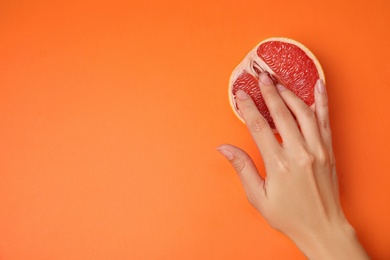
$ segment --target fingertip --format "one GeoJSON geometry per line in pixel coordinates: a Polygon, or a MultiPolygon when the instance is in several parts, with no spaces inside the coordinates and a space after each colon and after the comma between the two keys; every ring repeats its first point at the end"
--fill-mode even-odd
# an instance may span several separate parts
{"type": "Polygon", "coordinates": [[[324,82],[322,79],[318,79],[315,86],[316,89],[319,94],[326,94],[326,90],[324,82]]]}
{"type": "Polygon", "coordinates": [[[261,202],[264,198],[265,193],[264,186],[264,180],[258,171],[253,161],[247,153],[241,149],[235,146],[228,144],[223,144],[217,147],[217,149],[223,156],[227,158],[240,179],[248,198],[251,204],[257,209],[261,209],[261,202]]]}
{"type": "Polygon", "coordinates": [[[278,92],[282,92],[282,91],[286,90],[286,87],[281,84],[278,83],[276,86],[276,87],[278,91],[278,92]]]}
{"type": "Polygon", "coordinates": [[[239,89],[238,91],[237,89],[236,96],[237,98],[241,100],[243,100],[247,98],[248,98],[248,94],[243,90],[239,89]]]}
{"type": "Polygon", "coordinates": [[[325,85],[323,80],[322,79],[318,79],[315,86],[315,98],[316,110],[319,109],[323,109],[323,107],[327,106],[328,101],[328,97],[325,85]]]}
{"type": "Polygon", "coordinates": [[[261,74],[260,72],[259,79],[259,83],[263,85],[272,85],[273,83],[273,82],[269,76],[268,77],[267,73],[263,72],[261,74]]]}
{"type": "Polygon", "coordinates": [[[228,149],[226,145],[221,145],[216,148],[218,152],[224,156],[227,160],[231,161],[234,157],[233,152],[228,149]]]}

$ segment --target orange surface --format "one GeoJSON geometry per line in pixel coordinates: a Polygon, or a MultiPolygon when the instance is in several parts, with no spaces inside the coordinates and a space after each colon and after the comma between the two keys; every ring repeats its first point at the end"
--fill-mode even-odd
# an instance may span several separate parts
{"type": "Polygon", "coordinates": [[[273,36],[286,36],[300,41],[314,52],[323,66],[328,84],[335,149],[341,185],[341,197],[345,212],[373,259],[390,259],[390,211],[389,108],[390,86],[388,78],[390,67],[390,2],[386,0],[358,1],[281,1],[122,1],[118,0],[102,1],[24,1],[2,0],[0,4],[0,259],[305,259],[294,244],[281,234],[271,229],[247,201],[239,180],[226,161],[214,150],[217,145],[227,142],[246,148],[261,164],[260,157],[245,127],[230,110],[227,94],[227,83],[231,72],[247,52],[263,39],[273,36]]]}

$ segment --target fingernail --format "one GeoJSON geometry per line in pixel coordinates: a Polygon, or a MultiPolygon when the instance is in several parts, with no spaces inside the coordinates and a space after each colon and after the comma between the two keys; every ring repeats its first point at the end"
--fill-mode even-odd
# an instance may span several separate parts
{"type": "Polygon", "coordinates": [[[236,96],[237,98],[242,100],[247,98],[248,96],[248,94],[244,91],[240,89],[240,91],[239,89],[236,93],[236,96]]]}
{"type": "Polygon", "coordinates": [[[217,150],[228,160],[232,160],[234,156],[233,157],[233,153],[226,149],[219,147],[217,147],[217,150]]]}
{"type": "Polygon", "coordinates": [[[271,85],[273,83],[271,79],[270,79],[266,73],[262,72],[259,76],[259,79],[262,84],[267,85],[271,85]]]}
{"type": "Polygon", "coordinates": [[[284,91],[286,88],[281,84],[277,84],[276,87],[279,92],[284,91]]]}
{"type": "Polygon", "coordinates": [[[322,79],[318,79],[320,80],[317,80],[316,85],[316,89],[319,94],[323,94],[327,92],[326,91],[325,85],[322,79]]]}

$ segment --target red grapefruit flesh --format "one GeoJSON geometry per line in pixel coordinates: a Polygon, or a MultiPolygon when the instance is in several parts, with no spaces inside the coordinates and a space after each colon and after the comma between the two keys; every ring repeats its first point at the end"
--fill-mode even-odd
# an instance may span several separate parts
{"type": "Polygon", "coordinates": [[[263,41],[250,51],[239,65],[233,71],[229,83],[229,95],[230,103],[236,115],[243,121],[235,101],[235,95],[237,90],[241,89],[251,96],[260,112],[272,128],[276,131],[274,122],[262,97],[258,83],[259,74],[264,71],[269,75],[275,84],[278,83],[282,84],[287,88],[291,90],[309,106],[314,110],[314,86],[318,79],[325,80],[324,74],[320,64],[313,54],[303,45],[291,39],[290,38],[270,38],[263,41]]]}

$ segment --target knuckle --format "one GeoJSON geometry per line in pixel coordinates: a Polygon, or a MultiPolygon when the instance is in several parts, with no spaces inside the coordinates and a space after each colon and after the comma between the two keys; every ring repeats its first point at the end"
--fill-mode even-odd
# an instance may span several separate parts
{"type": "Polygon", "coordinates": [[[321,148],[317,153],[315,159],[316,163],[322,166],[325,166],[330,165],[330,157],[324,148],[321,148]]]}
{"type": "Polygon", "coordinates": [[[330,129],[329,120],[327,119],[321,119],[320,121],[319,119],[319,124],[321,128],[326,129],[330,129]]]}
{"type": "Polygon", "coordinates": [[[291,115],[290,111],[286,108],[277,108],[279,109],[275,109],[273,114],[271,115],[274,117],[282,120],[291,117],[291,115]]]}
{"type": "Polygon", "coordinates": [[[311,167],[315,161],[315,157],[313,155],[306,151],[304,151],[299,153],[298,154],[296,159],[296,163],[300,166],[304,168],[311,167]]]}
{"type": "Polygon", "coordinates": [[[235,170],[238,174],[241,174],[245,168],[245,161],[241,160],[236,161],[232,162],[232,165],[235,170]]]}
{"type": "Polygon", "coordinates": [[[304,107],[306,108],[303,108],[302,114],[307,118],[314,118],[314,114],[315,115],[313,110],[308,107],[304,107]]]}
{"type": "Polygon", "coordinates": [[[238,107],[240,112],[245,114],[249,112],[250,114],[250,111],[257,110],[257,108],[255,104],[252,100],[247,99],[247,100],[242,101],[240,102],[238,107]]]}
{"type": "Polygon", "coordinates": [[[250,128],[253,133],[257,133],[262,132],[267,126],[268,128],[268,124],[264,118],[258,118],[251,122],[250,124],[250,128]]]}

